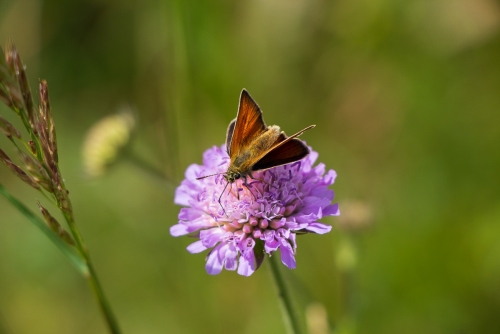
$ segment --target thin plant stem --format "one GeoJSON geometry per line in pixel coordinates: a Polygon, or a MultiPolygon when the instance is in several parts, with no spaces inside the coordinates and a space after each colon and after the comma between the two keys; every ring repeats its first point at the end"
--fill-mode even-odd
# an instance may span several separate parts
{"type": "Polygon", "coordinates": [[[173,191],[175,188],[173,181],[162,171],[154,167],[143,159],[139,157],[132,152],[127,152],[124,155],[124,159],[138,169],[145,175],[147,176],[158,184],[157,180],[166,187],[169,192],[173,191]]]}
{"type": "Polygon", "coordinates": [[[102,312],[106,320],[110,333],[117,334],[121,333],[118,324],[107,299],[105,296],[102,288],[97,277],[97,274],[93,266],[89,253],[78,228],[74,221],[72,214],[70,212],[62,211],[75,240],[76,246],[87,265],[88,269],[88,274],[87,278],[97,299],[102,312]]]}
{"type": "Polygon", "coordinates": [[[302,332],[299,322],[298,314],[293,304],[291,293],[286,284],[279,268],[279,256],[271,256],[269,261],[271,270],[270,271],[278,293],[278,297],[280,302],[280,306],[282,311],[285,324],[288,333],[293,334],[301,334],[302,332]]]}

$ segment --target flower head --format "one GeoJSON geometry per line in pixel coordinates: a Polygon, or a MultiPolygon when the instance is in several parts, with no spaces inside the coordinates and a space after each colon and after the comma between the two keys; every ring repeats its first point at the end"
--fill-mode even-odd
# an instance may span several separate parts
{"type": "Polygon", "coordinates": [[[295,268],[296,235],[306,233],[324,234],[331,230],[331,226],[317,222],[324,216],[339,215],[338,204],[331,204],[335,193],[327,187],[335,182],[336,172],[332,170],[325,172],[325,165],[321,163],[312,167],[319,154],[313,151],[303,159],[294,163],[252,173],[253,177],[246,180],[238,180],[228,185],[223,176],[229,165],[229,159],[224,146],[210,148],[204,153],[203,165],[192,164],[186,171],[185,178],[175,193],[175,204],[186,206],[180,210],[178,224],[171,227],[170,231],[173,236],[192,235],[200,239],[187,247],[190,253],[197,253],[210,249],[206,262],[206,269],[209,274],[219,274],[223,268],[227,270],[237,270],[240,275],[249,276],[261,265],[265,253],[270,255],[279,249],[283,264],[290,268],[295,268]],[[222,174],[198,180],[195,178],[216,173],[222,174]]]}
{"type": "Polygon", "coordinates": [[[87,177],[97,177],[103,175],[108,167],[118,159],[120,155],[129,143],[135,126],[135,120],[132,112],[128,107],[124,107],[119,113],[107,116],[98,121],[87,133],[82,152],[82,156],[84,164],[84,170],[87,177]]]}

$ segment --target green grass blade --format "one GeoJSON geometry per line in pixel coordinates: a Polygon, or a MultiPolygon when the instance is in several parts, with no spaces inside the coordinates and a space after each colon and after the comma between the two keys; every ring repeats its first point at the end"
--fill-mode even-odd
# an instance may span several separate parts
{"type": "Polygon", "coordinates": [[[37,216],[28,208],[22,203],[14,197],[0,184],[0,193],[17,209],[30,221],[44,233],[48,236],[51,241],[55,244],[70,261],[77,269],[80,272],[86,277],[88,276],[88,268],[86,263],[82,257],[79,254],[76,249],[68,244],[52,231],[48,225],[40,218],[37,216]]]}

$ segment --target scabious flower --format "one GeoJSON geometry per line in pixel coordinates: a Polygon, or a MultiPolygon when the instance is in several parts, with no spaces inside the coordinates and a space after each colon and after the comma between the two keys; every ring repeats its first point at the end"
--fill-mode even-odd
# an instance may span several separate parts
{"type": "Polygon", "coordinates": [[[338,204],[331,204],[335,193],[327,187],[335,182],[336,172],[331,170],[325,173],[325,165],[321,163],[312,167],[318,156],[317,152],[311,150],[310,154],[300,161],[290,164],[252,173],[254,178],[248,178],[246,186],[242,178],[226,186],[227,182],[221,174],[199,180],[195,178],[216,173],[225,173],[229,165],[229,159],[224,146],[209,148],[203,155],[203,165],[192,164],[186,169],[185,178],[175,192],[175,204],[186,206],[180,210],[178,224],[171,227],[170,231],[173,236],[190,235],[200,239],[187,247],[189,252],[197,253],[210,249],[206,261],[206,269],[209,274],[219,274],[223,268],[227,270],[237,270],[239,275],[249,276],[261,265],[265,253],[270,255],[279,249],[283,264],[289,268],[295,269],[296,235],[307,233],[325,234],[331,230],[331,226],[317,222],[324,216],[339,215],[338,204]]]}

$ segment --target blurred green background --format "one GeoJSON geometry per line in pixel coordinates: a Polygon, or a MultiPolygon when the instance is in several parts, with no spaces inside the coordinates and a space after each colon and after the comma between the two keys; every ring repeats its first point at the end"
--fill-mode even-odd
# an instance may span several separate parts
{"type": "MultiPolygon", "coordinates": [[[[112,1],[0,0],[0,43],[5,46],[10,39],[16,43],[35,91],[38,78],[47,79],[58,133],[61,169],[73,201],[76,218],[94,260],[100,279],[125,333],[281,333],[285,331],[267,263],[248,279],[229,271],[213,277],[204,272],[204,254],[190,255],[186,250],[189,238],[171,238],[168,228],[176,223],[179,208],[173,204],[173,193],[145,176],[129,163],[118,164],[103,177],[93,181],[83,177],[81,151],[86,132],[95,122],[127,103],[137,111],[139,121],[132,146],[135,153],[179,182],[187,165],[200,162],[204,149],[224,142],[227,124],[235,117],[240,90],[245,86],[263,109],[267,124],[278,124],[289,134],[311,124],[319,125],[301,137],[321,155],[319,159],[339,174],[333,187],[343,215],[324,221],[335,226],[332,234],[299,236],[296,271],[285,270],[301,307],[314,319],[325,313],[332,333],[500,333],[500,3],[492,0],[364,0],[342,1],[313,0],[243,1],[112,1]]],[[[46,237],[0,197],[0,333],[106,333],[106,328],[88,285],[46,237]]],[[[0,165],[0,183],[34,210],[40,196],[0,165]]],[[[16,152],[2,135],[0,147],[10,155],[16,152]]],[[[2,104],[0,115],[14,122],[16,116],[2,104]]],[[[312,333],[325,333],[319,324],[312,333]]]]}

